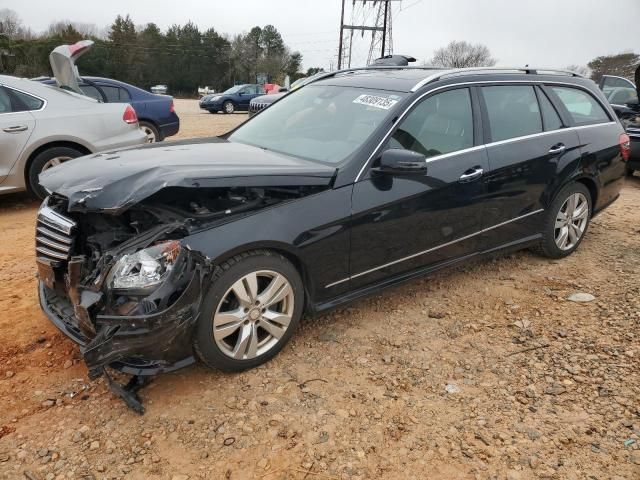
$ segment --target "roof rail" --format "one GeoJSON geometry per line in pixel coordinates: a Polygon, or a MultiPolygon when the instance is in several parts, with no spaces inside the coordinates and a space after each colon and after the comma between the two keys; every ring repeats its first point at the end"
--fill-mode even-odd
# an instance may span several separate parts
{"type": "Polygon", "coordinates": [[[429,76],[421,81],[413,87],[411,91],[414,92],[425,85],[432,82],[461,75],[472,74],[509,73],[515,74],[522,73],[535,75],[536,74],[561,75],[584,78],[581,74],[567,70],[558,69],[527,67],[473,67],[467,68],[449,69],[429,76]]]}
{"type": "Polygon", "coordinates": [[[363,71],[390,70],[424,70],[428,71],[437,70],[441,71],[442,69],[437,67],[421,66],[413,66],[409,65],[405,66],[398,66],[394,65],[390,66],[386,65],[370,65],[372,66],[350,68],[317,74],[310,78],[308,83],[304,83],[303,85],[307,85],[323,79],[330,78],[340,74],[345,74],[363,71]]]}

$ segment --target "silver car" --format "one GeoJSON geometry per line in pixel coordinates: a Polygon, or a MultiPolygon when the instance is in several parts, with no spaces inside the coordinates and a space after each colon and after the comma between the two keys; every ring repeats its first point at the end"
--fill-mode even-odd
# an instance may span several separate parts
{"type": "MultiPolygon", "coordinates": [[[[47,86],[35,81],[0,75],[0,194],[26,190],[42,198],[47,194],[38,182],[38,174],[67,160],[104,150],[146,144],[146,137],[139,128],[135,112],[129,104],[102,103],[75,92],[74,58],[78,56],[77,52],[67,52],[68,61],[66,65],[62,54],[54,72],[61,88],[47,86]]],[[[80,161],[77,168],[83,168],[80,161]]]]}

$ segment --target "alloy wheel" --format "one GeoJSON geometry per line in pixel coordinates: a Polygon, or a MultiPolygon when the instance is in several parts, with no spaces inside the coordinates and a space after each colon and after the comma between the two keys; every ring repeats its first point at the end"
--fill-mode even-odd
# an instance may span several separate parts
{"type": "Polygon", "coordinates": [[[141,129],[145,135],[146,137],[146,143],[154,143],[156,142],[156,138],[155,133],[150,127],[146,126],[142,126],[141,129]]]}
{"type": "Polygon", "coordinates": [[[291,285],[284,275],[270,270],[251,272],[237,280],[227,291],[220,302],[213,317],[213,336],[216,344],[225,355],[237,360],[249,360],[264,354],[273,348],[286,332],[291,322],[294,310],[294,293],[291,285]]]}
{"type": "Polygon", "coordinates": [[[64,162],[69,160],[73,158],[69,156],[57,156],[47,161],[43,166],[41,171],[44,171],[48,169],[59,165],[64,162]]]}
{"type": "Polygon", "coordinates": [[[227,102],[224,106],[225,111],[227,114],[231,114],[234,113],[234,106],[231,102],[227,102]]]}
{"type": "Polygon", "coordinates": [[[587,226],[589,215],[589,204],[587,199],[583,193],[573,193],[565,200],[556,217],[554,234],[557,247],[564,251],[574,248],[580,240],[587,226]]]}

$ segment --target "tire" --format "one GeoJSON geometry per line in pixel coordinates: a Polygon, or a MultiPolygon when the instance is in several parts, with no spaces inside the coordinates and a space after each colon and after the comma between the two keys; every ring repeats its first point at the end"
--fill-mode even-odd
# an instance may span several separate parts
{"type": "Polygon", "coordinates": [[[218,266],[211,279],[211,286],[203,302],[201,313],[194,335],[193,345],[196,356],[208,367],[224,371],[235,372],[255,367],[266,362],[275,356],[289,340],[298,325],[304,309],[304,288],[298,271],[286,258],[274,252],[262,250],[256,250],[237,255],[218,266]],[[257,273],[254,289],[246,278],[251,279],[257,273]],[[236,294],[236,290],[245,298],[243,302],[236,294]],[[258,295],[251,295],[252,289],[258,295]],[[272,299],[278,301],[269,304],[272,299]],[[218,333],[214,339],[214,332],[218,333]]]}
{"type": "Polygon", "coordinates": [[[149,122],[144,121],[140,121],[139,124],[140,129],[144,132],[147,137],[147,143],[154,143],[162,141],[159,131],[155,125],[149,122]]]}
{"type": "Polygon", "coordinates": [[[27,174],[28,186],[29,191],[38,198],[43,199],[47,196],[47,192],[39,185],[38,177],[41,172],[49,168],[54,167],[63,162],[85,155],[86,153],[71,147],[52,147],[38,154],[31,163],[27,174]]]}
{"type": "Polygon", "coordinates": [[[228,100],[223,103],[223,109],[222,111],[226,114],[233,114],[235,111],[235,107],[234,103],[228,100]]]}
{"type": "Polygon", "coordinates": [[[587,187],[580,183],[571,183],[563,188],[558,194],[548,210],[544,223],[542,234],[542,239],[535,249],[540,254],[549,258],[563,258],[573,253],[579,246],[587,232],[593,209],[591,195],[587,187]],[[576,203],[573,211],[568,219],[562,219],[561,214],[569,212],[571,208],[569,201],[572,197],[576,203]],[[567,225],[561,228],[555,228],[559,225],[567,225]]]}

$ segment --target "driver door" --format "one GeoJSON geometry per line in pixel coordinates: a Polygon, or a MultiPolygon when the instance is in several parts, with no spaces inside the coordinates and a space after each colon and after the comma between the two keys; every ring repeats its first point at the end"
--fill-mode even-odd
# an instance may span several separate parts
{"type": "Polygon", "coordinates": [[[486,190],[484,174],[489,168],[486,150],[481,144],[481,132],[477,120],[480,116],[475,95],[469,88],[459,88],[436,93],[419,102],[398,125],[384,148],[409,149],[427,156],[427,173],[395,174],[370,172],[354,186],[352,203],[353,215],[350,264],[351,288],[363,287],[390,277],[404,274],[475,253],[482,228],[486,190]]]}

